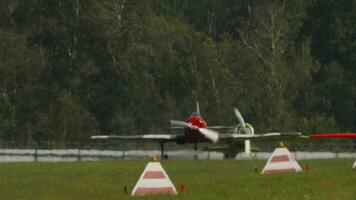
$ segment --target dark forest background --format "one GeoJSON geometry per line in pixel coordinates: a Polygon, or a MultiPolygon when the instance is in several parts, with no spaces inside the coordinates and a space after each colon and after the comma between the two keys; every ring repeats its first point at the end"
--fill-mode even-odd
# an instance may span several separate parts
{"type": "Polygon", "coordinates": [[[159,128],[168,126],[169,119],[184,120],[195,108],[195,101],[199,101],[203,116],[210,125],[231,125],[237,123],[232,108],[238,107],[247,121],[255,126],[256,132],[279,131],[301,131],[305,134],[356,130],[356,0],[259,0],[64,0],[0,0],[0,142],[15,141],[25,145],[38,141],[72,142],[87,141],[90,135],[108,133],[124,134],[159,133],[159,128]]]}

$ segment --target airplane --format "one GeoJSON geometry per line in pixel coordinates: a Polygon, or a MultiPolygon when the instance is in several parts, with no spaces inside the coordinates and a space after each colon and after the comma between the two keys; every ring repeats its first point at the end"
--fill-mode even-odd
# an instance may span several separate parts
{"type": "MultiPolygon", "coordinates": [[[[259,140],[264,141],[294,139],[300,139],[304,136],[299,132],[286,132],[284,133],[276,132],[256,134],[252,125],[245,122],[241,114],[237,108],[234,109],[234,113],[239,122],[239,124],[233,128],[229,133],[220,133],[212,129],[230,128],[232,127],[218,126],[214,126],[208,127],[206,122],[200,115],[199,103],[197,101],[196,106],[196,111],[191,114],[186,120],[186,121],[170,120],[170,124],[174,126],[172,129],[183,129],[183,134],[155,134],[133,135],[99,135],[91,136],[91,139],[103,139],[101,140],[113,139],[131,141],[155,141],[160,144],[161,158],[165,158],[164,149],[164,144],[168,142],[175,142],[178,144],[194,143],[194,149],[197,150],[197,144],[206,142],[217,143],[225,142],[230,145],[230,149],[238,143],[244,142],[246,156],[251,154],[251,146],[250,139],[255,141],[259,140]]],[[[227,153],[225,153],[225,157],[228,157],[227,153]]]]}

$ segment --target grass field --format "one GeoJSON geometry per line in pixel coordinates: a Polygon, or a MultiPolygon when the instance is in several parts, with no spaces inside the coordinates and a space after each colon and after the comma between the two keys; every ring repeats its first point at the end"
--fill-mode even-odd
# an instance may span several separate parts
{"type": "Polygon", "coordinates": [[[356,171],[351,168],[354,160],[346,159],[336,160],[307,160],[299,162],[301,166],[308,164],[311,171],[298,174],[259,175],[266,161],[208,160],[170,160],[161,162],[171,179],[178,189],[180,184],[185,184],[186,191],[175,196],[131,197],[128,193],[126,196],[123,189],[126,184],[130,193],[148,161],[127,161],[93,162],[49,163],[0,163],[0,199],[88,199],[205,199],[281,199],[296,200],[308,199],[312,200],[319,199],[343,200],[350,199],[356,199],[356,171]],[[258,167],[258,174],[253,168],[258,167]]]}

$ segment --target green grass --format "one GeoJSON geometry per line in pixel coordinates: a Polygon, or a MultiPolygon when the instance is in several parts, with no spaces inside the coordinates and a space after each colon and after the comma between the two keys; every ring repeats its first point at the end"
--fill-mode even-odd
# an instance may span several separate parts
{"type": "Polygon", "coordinates": [[[259,174],[266,161],[247,161],[225,160],[220,161],[196,160],[170,160],[161,162],[178,190],[181,183],[185,185],[186,191],[175,196],[132,197],[124,194],[124,185],[128,187],[130,193],[148,161],[128,161],[94,162],[50,163],[0,163],[0,199],[86,199],[195,199],[284,199],[292,200],[339,199],[343,200],[356,199],[356,171],[351,168],[354,160],[346,159],[338,159],[336,160],[307,160],[299,162],[301,166],[307,164],[311,167],[309,172],[294,174],[263,175],[259,174]],[[254,167],[258,167],[258,173],[255,173],[254,167]]]}

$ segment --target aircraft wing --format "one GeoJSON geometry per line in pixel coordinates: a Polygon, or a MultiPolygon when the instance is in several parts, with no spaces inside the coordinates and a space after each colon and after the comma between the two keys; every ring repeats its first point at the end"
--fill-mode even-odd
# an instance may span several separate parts
{"type": "Polygon", "coordinates": [[[119,140],[123,140],[130,141],[128,140],[135,141],[176,141],[179,137],[179,135],[169,134],[147,134],[143,135],[103,135],[91,136],[91,139],[98,139],[105,140],[112,139],[119,140]]]}
{"type": "MultiPolygon", "coordinates": [[[[230,126],[208,126],[209,129],[231,129],[236,127],[230,126]]],[[[186,127],[179,127],[176,126],[172,127],[167,128],[169,129],[183,129],[186,127]]]]}
{"type": "Polygon", "coordinates": [[[223,141],[237,141],[252,140],[250,141],[259,140],[263,141],[274,140],[284,140],[297,139],[306,138],[299,132],[292,132],[284,133],[274,132],[272,133],[254,134],[255,135],[247,134],[220,134],[220,140],[223,141]]]}
{"type": "Polygon", "coordinates": [[[322,139],[339,138],[352,138],[350,139],[355,138],[356,140],[356,133],[328,133],[326,134],[309,134],[309,138],[316,139],[322,139]]]}
{"type": "Polygon", "coordinates": [[[232,129],[236,127],[230,126],[208,126],[209,129],[232,129]]]}

